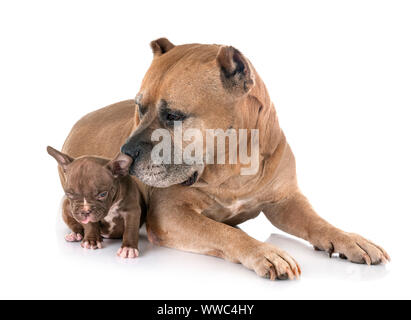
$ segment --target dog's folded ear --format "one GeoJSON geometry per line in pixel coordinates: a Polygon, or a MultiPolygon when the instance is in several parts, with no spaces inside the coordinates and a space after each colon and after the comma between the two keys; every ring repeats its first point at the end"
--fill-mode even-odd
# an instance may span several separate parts
{"type": "Polygon", "coordinates": [[[107,168],[111,171],[114,177],[124,176],[128,175],[130,166],[132,164],[133,160],[132,158],[122,153],[119,153],[116,157],[107,164],[107,168]]]}
{"type": "Polygon", "coordinates": [[[233,47],[229,46],[222,46],[219,50],[217,57],[217,63],[220,68],[221,76],[222,81],[225,88],[232,93],[242,95],[248,93],[254,85],[254,75],[252,70],[248,61],[241,52],[233,47]]]}
{"type": "Polygon", "coordinates": [[[156,40],[155,40],[150,43],[153,53],[155,57],[160,56],[166,53],[175,47],[176,46],[172,43],[166,38],[160,38],[156,40]]]}
{"type": "Polygon", "coordinates": [[[63,169],[65,171],[68,165],[72,163],[74,160],[74,159],[67,155],[49,146],[48,145],[47,150],[48,154],[52,156],[58,163],[63,169]]]}

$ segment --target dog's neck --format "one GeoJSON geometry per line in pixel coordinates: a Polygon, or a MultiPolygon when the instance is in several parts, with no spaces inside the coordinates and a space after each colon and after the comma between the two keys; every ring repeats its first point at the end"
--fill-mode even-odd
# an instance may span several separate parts
{"type": "MultiPolygon", "coordinates": [[[[235,108],[241,108],[239,114],[246,115],[239,123],[239,127],[245,129],[259,129],[259,146],[260,160],[258,172],[254,175],[250,176],[240,176],[241,164],[233,165],[208,165],[205,169],[202,178],[196,186],[212,191],[223,187],[228,192],[227,188],[232,189],[233,193],[241,194],[244,189],[246,193],[255,188],[249,188],[252,185],[263,187],[271,182],[275,176],[276,168],[279,166],[282,155],[287,145],[285,137],[279,125],[276,111],[265,86],[261,79],[256,74],[256,86],[243,99],[239,100],[235,108]],[[270,175],[266,174],[270,171],[270,175]]],[[[252,143],[249,138],[248,144],[252,143]]]]}

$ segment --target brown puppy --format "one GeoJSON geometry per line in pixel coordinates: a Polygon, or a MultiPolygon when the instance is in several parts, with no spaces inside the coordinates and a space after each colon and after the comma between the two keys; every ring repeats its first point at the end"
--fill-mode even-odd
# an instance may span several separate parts
{"type": "Polygon", "coordinates": [[[138,247],[139,229],[143,220],[141,207],[144,205],[136,184],[128,174],[128,170],[132,160],[126,156],[120,156],[112,161],[97,157],[86,156],[75,159],[48,146],[47,151],[58,162],[63,178],[62,182],[65,193],[63,204],[63,219],[72,232],[64,237],[68,242],[82,241],[82,247],[88,249],[102,248],[102,238],[123,238],[123,243],[117,254],[123,258],[138,258],[138,247]]]}
{"type": "Polygon", "coordinates": [[[147,224],[149,239],[154,243],[183,250],[216,256],[241,263],[261,276],[276,279],[294,278],[300,274],[298,265],[288,254],[272,245],[255,240],[233,226],[252,218],[263,212],[274,225],[283,230],[311,242],[318,249],[337,253],[353,262],[360,263],[377,264],[390,259],[383,249],[360,236],[339,230],[319,217],[299,190],[296,177],[294,156],[279,125],[275,109],[263,82],[251,64],[238,50],[227,46],[194,44],[178,46],[163,38],[152,42],[151,46],[154,53],[154,60],[144,79],[136,101],[127,100],[96,111],[84,117],[73,128],[65,143],[63,151],[76,156],[90,153],[110,158],[115,156],[123,142],[130,136],[122,150],[135,158],[131,171],[148,184],[164,188],[147,189],[143,194],[149,202],[149,212],[147,224]],[[259,129],[258,171],[253,175],[241,176],[242,165],[152,165],[150,155],[152,148],[151,133],[156,129],[172,130],[169,119],[183,121],[183,132],[188,128],[196,128],[202,131],[212,128],[259,129]]]}

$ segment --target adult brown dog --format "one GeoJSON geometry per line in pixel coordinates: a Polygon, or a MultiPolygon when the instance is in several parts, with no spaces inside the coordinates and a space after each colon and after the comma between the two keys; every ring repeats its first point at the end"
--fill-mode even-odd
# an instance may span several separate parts
{"type": "Polygon", "coordinates": [[[165,38],[150,43],[154,53],[154,59],[144,79],[136,101],[136,112],[132,101],[126,101],[100,110],[85,117],[74,128],[65,145],[65,151],[77,156],[87,152],[106,157],[114,156],[126,138],[130,136],[121,151],[135,159],[130,172],[144,182],[157,188],[150,189],[147,225],[149,239],[154,243],[183,250],[221,257],[231,261],[241,263],[261,276],[276,279],[294,278],[300,274],[300,268],[293,258],[283,251],[270,244],[259,242],[233,226],[252,218],[263,212],[276,227],[310,242],[319,250],[339,253],[341,257],[357,263],[378,264],[389,260],[388,254],[380,247],[358,235],[344,232],[331,225],[317,215],[299,189],[296,178],[294,156],[279,125],[276,113],[264,84],[251,64],[238,50],[228,46],[194,44],[175,46],[165,38]],[[171,131],[174,120],[183,121],[183,131],[187,128],[198,128],[204,133],[206,129],[258,129],[260,133],[259,142],[259,170],[255,175],[245,176],[240,174],[241,165],[163,165],[153,164],[150,155],[153,145],[151,135],[158,127],[171,131]]]}

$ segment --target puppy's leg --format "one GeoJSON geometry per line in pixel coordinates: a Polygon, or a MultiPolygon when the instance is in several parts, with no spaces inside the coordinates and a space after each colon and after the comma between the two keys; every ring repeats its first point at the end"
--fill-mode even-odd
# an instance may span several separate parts
{"type": "Polygon", "coordinates": [[[152,243],[191,252],[205,254],[220,257],[232,262],[239,263],[256,272],[259,276],[271,279],[292,279],[300,275],[300,268],[293,258],[283,251],[270,244],[260,242],[252,238],[241,230],[210,219],[200,214],[183,204],[178,205],[177,202],[163,201],[159,199],[151,202],[150,211],[147,218],[147,231],[149,239],[152,243]]]}
{"type": "Polygon", "coordinates": [[[380,247],[358,235],[352,233],[348,233],[336,228],[317,215],[305,197],[300,193],[295,193],[286,199],[278,202],[270,204],[264,207],[263,211],[273,225],[286,232],[309,241],[313,245],[316,250],[327,251],[331,256],[334,252],[339,253],[341,258],[350,260],[352,262],[358,263],[377,264],[384,263],[390,260],[388,254],[380,247]]]}
{"type": "Polygon", "coordinates": [[[70,208],[68,199],[66,197],[63,202],[62,209],[62,213],[63,219],[66,224],[70,229],[72,232],[70,233],[65,236],[65,240],[69,242],[77,242],[82,240],[83,239],[84,231],[83,226],[75,220],[72,216],[70,208]]]}
{"type": "Polygon", "coordinates": [[[139,256],[138,245],[140,224],[141,212],[141,208],[136,208],[133,210],[123,214],[124,218],[124,231],[122,245],[120,249],[118,250],[117,255],[123,258],[136,258],[139,256]]]}
{"type": "Polygon", "coordinates": [[[81,244],[82,247],[86,249],[93,249],[93,250],[102,248],[102,239],[99,224],[97,223],[91,223],[91,222],[84,225],[83,225],[85,232],[84,238],[81,244]]]}

